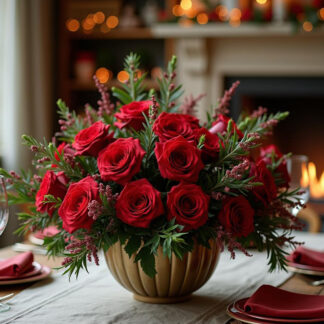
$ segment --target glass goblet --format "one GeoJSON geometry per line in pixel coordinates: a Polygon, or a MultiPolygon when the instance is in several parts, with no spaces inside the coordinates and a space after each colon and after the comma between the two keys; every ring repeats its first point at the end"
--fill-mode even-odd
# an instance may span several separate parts
{"type": "MultiPolygon", "coordinates": [[[[287,166],[291,179],[290,185],[292,190],[300,188],[303,193],[300,197],[300,202],[303,204],[307,203],[310,197],[310,193],[308,177],[308,157],[304,155],[294,155],[287,159],[287,166]]],[[[298,206],[292,209],[292,213],[295,217],[302,208],[298,206]]]]}

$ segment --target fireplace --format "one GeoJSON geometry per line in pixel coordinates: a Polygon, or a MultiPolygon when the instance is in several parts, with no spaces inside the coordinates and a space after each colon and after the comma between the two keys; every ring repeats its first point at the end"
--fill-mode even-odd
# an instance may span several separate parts
{"type": "Polygon", "coordinates": [[[238,75],[225,78],[225,87],[228,88],[236,80],[242,81],[233,99],[231,105],[231,112],[235,120],[242,110],[248,113],[260,106],[267,107],[269,112],[274,113],[280,111],[290,111],[290,116],[286,120],[281,122],[274,130],[273,137],[274,141],[283,152],[291,152],[294,154],[305,154],[316,166],[318,176],[324,171],[324,77],[245,77],[238,75]]]}

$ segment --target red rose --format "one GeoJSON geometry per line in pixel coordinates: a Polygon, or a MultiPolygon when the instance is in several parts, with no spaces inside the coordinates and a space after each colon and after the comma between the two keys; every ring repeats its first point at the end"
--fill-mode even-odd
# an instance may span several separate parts
{"type": "MultiPolygon", "coordinates": [[[[260,154],[260,159],[264,161],[267,165],[272,165],[272,163],[278,161],[281,157],[282,159],[283,155],[280,151],[277,146],[273,145],[269,145],[261,149],[260,154]]],[[[291,180],[289,173],[288,173],[286,160],[282,160],[282,161],[279,165],[273,172],[278,173],[278,174],[280,178],[278,182],[278,187],[284,187],[289,188],[289,184],[291,180]]]]}
{"type": "Polygon", "coordinates": [[[162,177],[172,180],[179,181],[196,182],[198,179],[200,171],[204,168],[200,155],[200,151],[192,144],[185,140],[181,135],[175,138],[163,143],[156,143],[155,152],[158,164],[159,169],[162,177]]]}
{"type": "Polygon", "coordinates": [[[45,199],[45,195],[52,195],[56,198],[60,198],[63,199],[67,191],[67,186],[68,180],[63,171],[56,174],[52,171],[47,171],[44,176],[39,189],[36,195],[36,199],[35,204],[38,212],[47,213],[51,216],[55,210],[54,207],[55,203],[43,203],[45,199]]]}
{"type": "Polygon", "coordinates": [[[260,160],[255,164],[251,163],[250,176],[254,176],[253,182],[260,182],[264,184],[261,186],[253,186],[252,192],[257,199],[262,202],[264,206],[266,206],[277,197],[277,188],[273,177],[271,173],[268,169],[264,161],[260,160]]]}
{"type": "Polygon", "coordinates": [[[72,145],[76,151],[75,155],[88,155],[96,157],[101,150],[110,143],[114,141],[113,134],[112,131],[109,135],[108,131],[111,125],[105,125],[102,121],[98,121],[89,127],[80,131],[75,137],[75,141],[72,145]]]}
{"type": "Polygon", "coordinates": [[[193,184],[189,184],[181,183],[176,186],[172,187],[171,191],[168,194],[167,198],[168,216],[168,220],[175,218],[177,224],[183,225],[184,227],[183,231],[189,231],[193,229],[197,229],[202,226],[207,222],[208,218],[208,209],[210,197],[204,193],[200,186],[193,184]]]}
{"type": "Polygon", "coordinates": [[[152,186],[145,178],[127,183],[119,195],[115,206],[116,210],[116,216],[125,223],[135,227],[148,228],[152,220],[160,216],[164,213],[164,209],[161,198],[161,193],[152,186]]]}
{"type": "Polygon", "coordinates": [[[113,124],[121,129],[125,127],[134,129],[136,131],[143,130],[143,123],[145,123],[145,119],[143,113],[148,116],[150,106],[153,104],[151,100],[145,101],[135,101],[121,107],[120,112],[115,113],[115,117],[119,120],[113,124]]]}
{"type": "Polygon", "coordinates": [[[237,133],[239,138],[242,139],[244,135],[243,134],[238,128],[234,121],[230,118],[227,116],[220,114],[222,115],[219,115],[216,121],[212,123],[212,127],[209,131],[213,134],[226,132],[227,130],[228,123],[231,119],[232,120],[233,130],[234,131],[237,133]]]}
{"type": "Polygon", "coordinates": [[[189,141],[194,141],[195,137],[195,130],[200,128],[198,119],[190,115],[183,114],[171,113],[162,112],[154,123],[153,128],[154,133],[159,137],[159,141],[162,142],[172,139],[180,135],[189,141]]]}
{"type": "Polygon", "coordinates": [[[114,181],[120,184],[124,185],[133,178],[132,177],[140,171],[142,159],[146,153],[141,146],[139,139],[127,138],[120,138],[100,152],[97,161],[99,171],[101,178],[105,181],[114,181]]]}
{"type": "Polygon", "coordinates": [[[224,226],[225,230],[231,233],[237,237],[245,237],[254,231],[254,211],[249,202],[244,196],[238,196],[236,197],[231,197],[224,200],[222,204],[222,208],[219,213],[218,218],[221,224],[224,226]]]}
{"type": "Polygon", "coordinates": [[[81,228],[90,230],[94,219],[88,216],[88,206],[90,202],[94,200],[100,202],[99,192],[97,183],[91,176],[87,176],[87,177],[77,182],[70,185],[65,197],[58,211],[58,213],[61,218],[63,222],[63,227],[67,232],[72,233],[77,230],[81,228]]]}
{"type": "Polygon", "coordinates": [[[217,135],[215,134],[210,133],[207,129],[203,128],[199,128],[201,129],[196,130],[195,134],[196,138],[196,142],[198,145],[199,141],[199,140],[202,135],[205,135],[205,139],[203,148],[201,149],[202,153],[201,156],[204,163],[210,163],[216,160],[218,156],[219,150],[219,139],[217,135]]]}

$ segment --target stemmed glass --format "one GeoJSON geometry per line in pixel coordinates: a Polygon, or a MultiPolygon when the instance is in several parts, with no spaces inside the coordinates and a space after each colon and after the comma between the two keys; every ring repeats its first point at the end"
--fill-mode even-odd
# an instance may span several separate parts
{"type": "MultiPolygon", "coordinates": [[[[310,194],[308,175],[308,157],[304,155],[294,155],[287,159],[287,166],[291,179],[290,185],[292,190],[299,188],[304,192],[300,197],[301,201],[300,201],[303,205],[309,200],[310,194]]],[[[295,217],[302,208],[298,206],[292,209],[292,213],[295,217]]]]}
{"type": "Polygon", "coordinates": [[[8,199],[4,177],[0,175],[0,237],[4,231],[6,227],[8,222],[9,214],[8,199]]]}
{"type": "MultiPolygon", "coordinates": [[[[5,229],[7,225],[9,217],[8,199],[4,177],[0,175],[0,236],[1,236],[5,229]]],[[[0,312],[2,312],[6,311],[10,309],[10,306],[6,304],[2,303],[0,303],[0,312]]]]}

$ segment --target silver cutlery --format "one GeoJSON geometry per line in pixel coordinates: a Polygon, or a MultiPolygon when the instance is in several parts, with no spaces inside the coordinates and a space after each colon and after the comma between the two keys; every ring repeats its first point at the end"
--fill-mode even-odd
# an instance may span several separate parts
{"type": "Polygon", "coordinates": [[[324,285],[324,280],[319,280],[311,282],[311,285],[314,286],[324,285]]]}
{"type": "Polygon", "coordinates": [[[23,252],[30,251],[36,254],[45,255],[47,254],[47,252],[45,248],[40,247],[29,244],[21,243],[17,243],[13,245],[12,249],[17,252],[23,252]]]}
{"type": "Polygon", "coordinates": [[[14,293],[10,293],[10,294],[0,297],[0,301],[3,301],[12,297],[13,295],[14,297],[14,293]]]}

